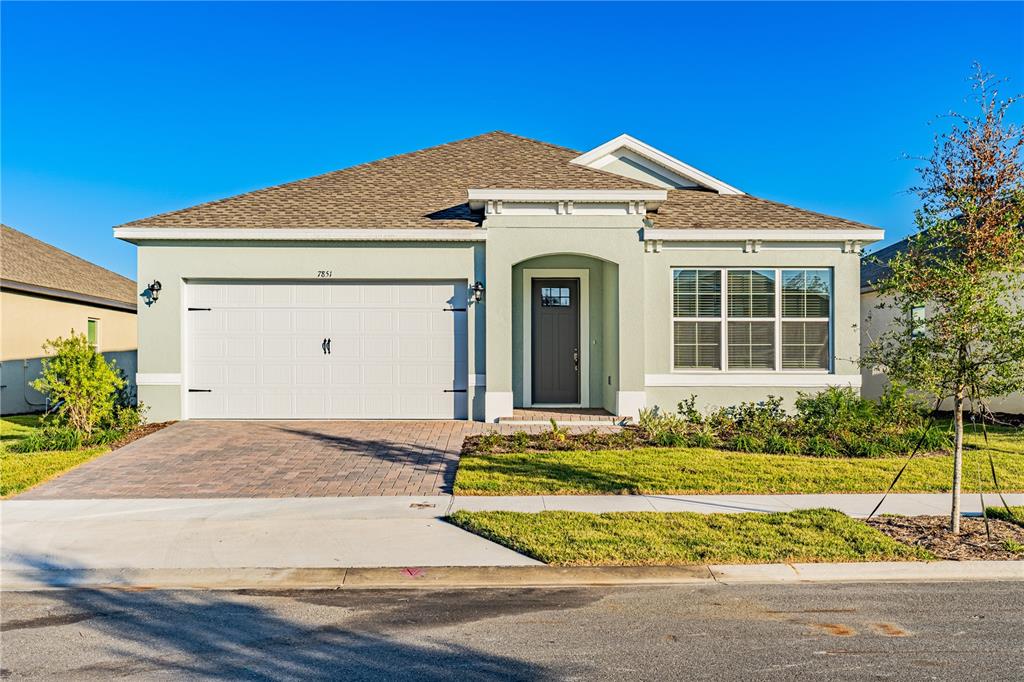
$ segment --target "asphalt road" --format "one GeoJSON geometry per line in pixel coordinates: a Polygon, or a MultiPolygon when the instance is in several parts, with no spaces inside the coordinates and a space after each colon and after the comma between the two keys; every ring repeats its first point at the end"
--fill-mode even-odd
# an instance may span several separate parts
{"type": "Polygon", "coordinates": [[[1024,583],[963,583],[959,584],[876,584],[400,591],[189,592],[73,590],[2,594],[2,678],[55,676],[61,679],[140,678],[302,679],[493,680],[577,679],[582,680],[859,680],[863,679],[1024,680],[1024,583]]]}

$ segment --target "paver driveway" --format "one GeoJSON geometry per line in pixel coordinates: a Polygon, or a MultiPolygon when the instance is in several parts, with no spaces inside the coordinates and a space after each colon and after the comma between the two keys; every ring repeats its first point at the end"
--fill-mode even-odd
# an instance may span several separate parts
{"type": "Polygon", "coordinates": [[[487,429],[485,424],[459,421],[188,421],[176,424],[90,462],[21,495],[17,499],[166,498],[179,497],[314,497],[380,495],[424,495],[450,492],[464,436],[487,429]]]}

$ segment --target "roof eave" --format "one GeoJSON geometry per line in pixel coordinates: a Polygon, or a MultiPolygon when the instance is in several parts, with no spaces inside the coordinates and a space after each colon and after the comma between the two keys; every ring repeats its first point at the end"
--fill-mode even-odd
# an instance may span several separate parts
{"type": "Polygon", "coordinates": [[[0,290],[11,291],[82,304],[137,313],[137,303],[133,303],[54,288],[4,279],[0,284],[0,290]]]}

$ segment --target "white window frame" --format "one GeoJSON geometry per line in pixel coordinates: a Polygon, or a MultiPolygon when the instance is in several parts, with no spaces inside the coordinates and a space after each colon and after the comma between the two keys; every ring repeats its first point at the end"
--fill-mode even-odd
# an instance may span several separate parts
{"type": "Polygon", "coordinates": [[[697,374],[716,373],[747,374],[834,374],[835,282],[834,268],[827,266],[816,267],[806,266],[778,267],[738,266],[721,267],[691,266],[672,266],[669,270],[669,297],[670,311],[669,334],[669,363],[671,374],[697,374]],[[795,317],[783,318],[782,313],[782,275],[784,271],[798,271],[827,270],[830,274],[829,317],[795,317]],[[728,361],[728,325],[729,321],[742,322],[772,322],[774,326],[775,369],[730,369],[728,361]],[[729,317],[728,312],[728,275],[729,271],[772,271],[774,275],[775,317],[729,317]],[[817,368],[799,368],[783,369],[782,324],[786,322],[828,322],[828,365],[825,369],[817,368]],[[674,302],[674,284],[675,272],[684,270],[691,271],[717,271],[720,277],[720,314],[716,317],[676,317],[674,302]],[[720,326],[720,368],[695,367],[691,368],[680,368],[675,366],[675,325],[676,321],[687,322],[718,322],[720,326]]]}

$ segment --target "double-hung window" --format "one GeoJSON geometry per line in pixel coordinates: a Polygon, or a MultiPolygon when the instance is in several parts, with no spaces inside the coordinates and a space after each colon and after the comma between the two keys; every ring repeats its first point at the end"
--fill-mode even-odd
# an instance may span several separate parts
{"type": "Polygon", "coordinates": [[[681,268],[672,270],[673,342],[673,370],[787,371],[802,370],[829,371],[831,354],[832,276],[829,269],[732,269],[681,268]]]}

